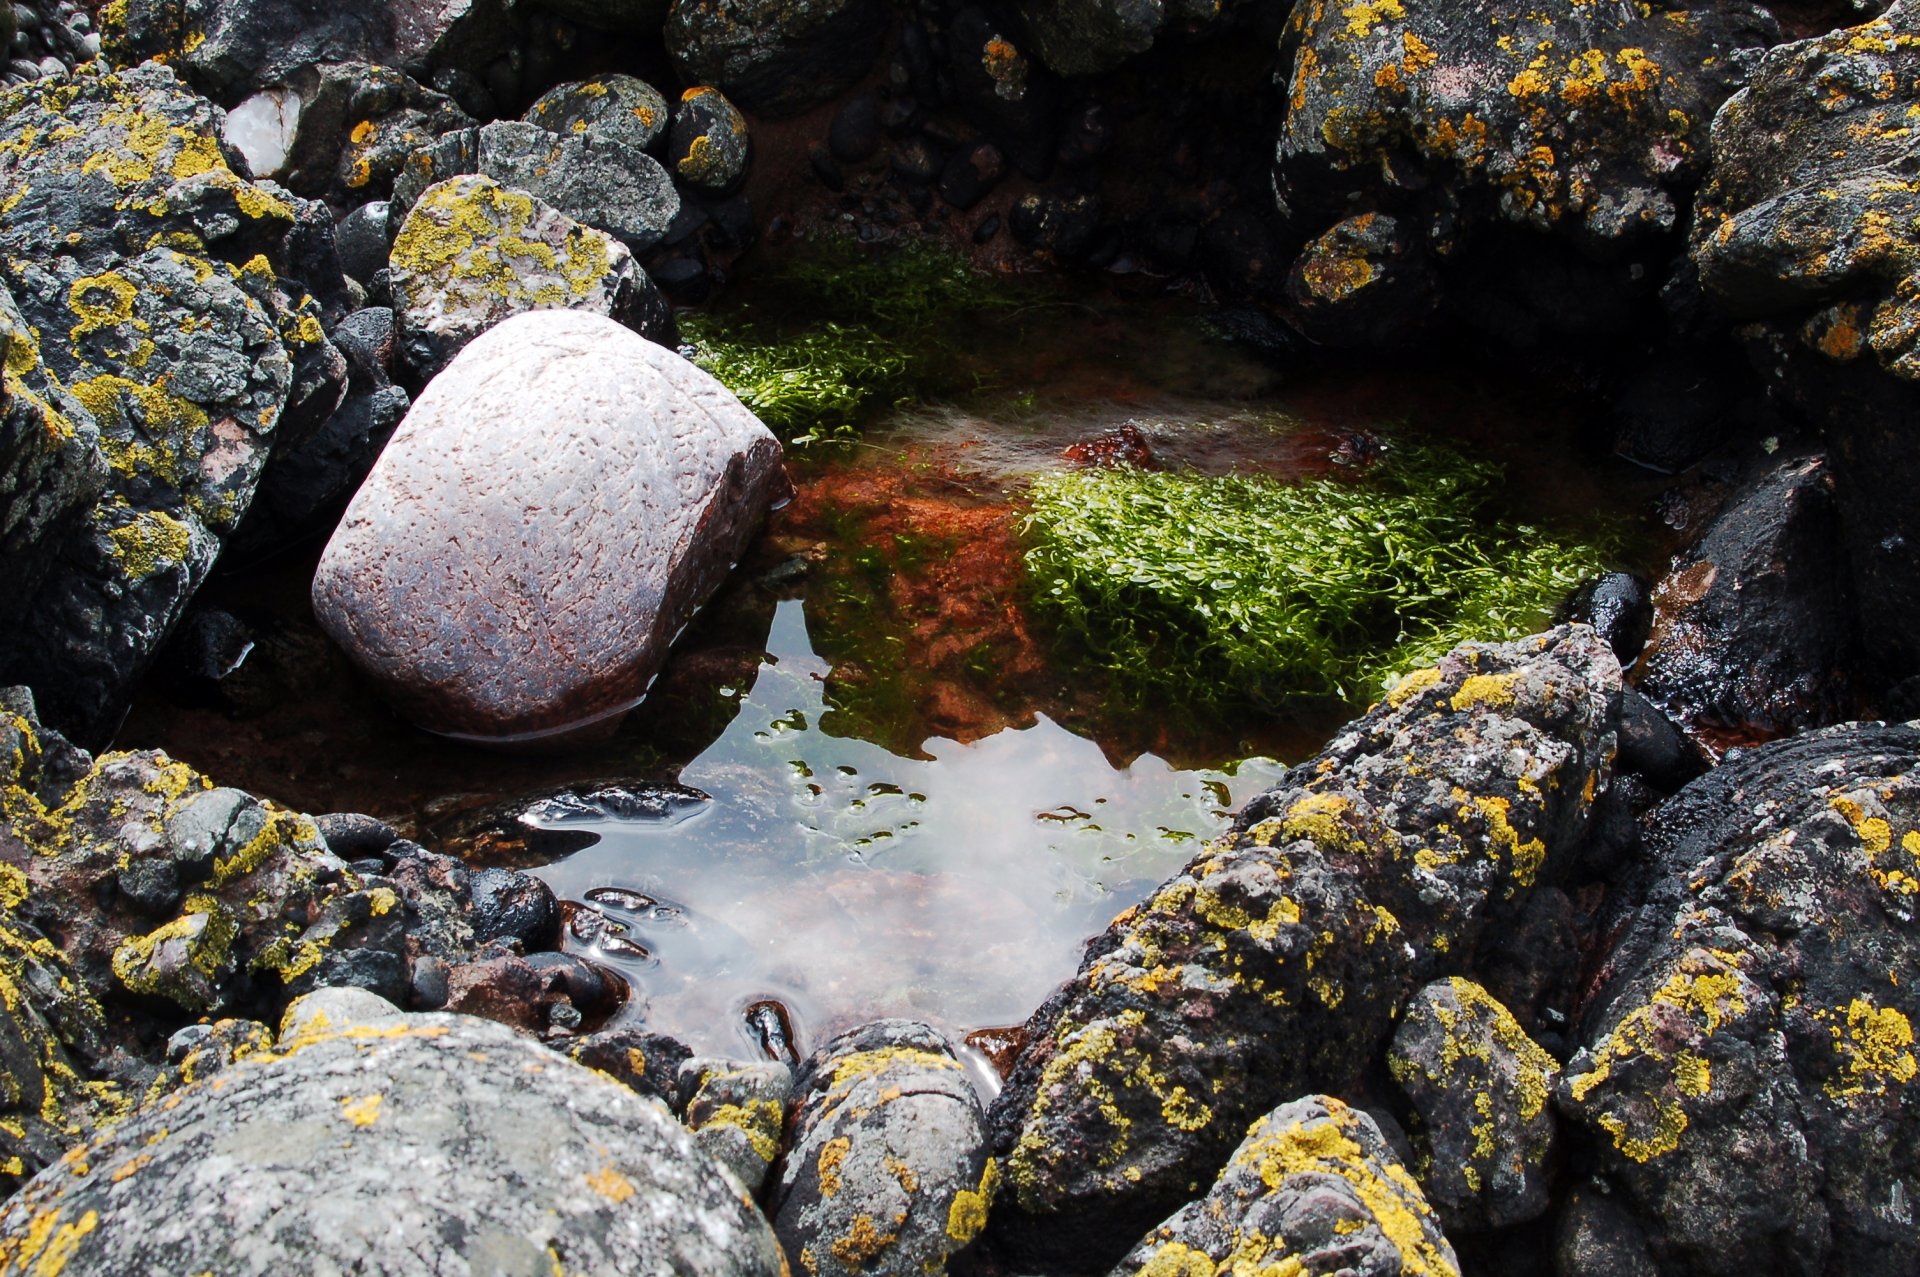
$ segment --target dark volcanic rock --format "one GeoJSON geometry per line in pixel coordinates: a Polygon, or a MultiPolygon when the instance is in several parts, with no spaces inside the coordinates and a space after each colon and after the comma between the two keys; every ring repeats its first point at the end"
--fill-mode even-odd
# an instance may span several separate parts
{"type": "Polygon", "coordinates": [[[788,1109],[793,1098],[794,1075],[784,1063],[695,1058],[680,1065],[679,1090],[684,1100],[684,1119],[701,1147],[740,1178],[750,1192],[759,1193],[782,1150],[788,1109]]]}
{"type": "Polygon", "coordinates": [[[1335,346],[1369,346],[1389,344],[1420,325],[1433,308],[1436,286],[1421,244],[1398,219],[1385,214],[1363,213],[1342,220],[1305,247],[1291,269],[1286,286],[1294,325],[1309,338],[1335,346]]]}
{"type": "Polygon", "coordinates": [[[943,1037],[923,1023],[886,1019],[843,1034],[812,1054],[797,1079],[792,1141],[770,1206],[776,1231],[795,1269],[822,1277],[850,1277],[867,1272],[942,1272],[949,1258],[976,1238],[985,1225],[997,1181],[997,1164],[989,1156],[979,1103],[965,1070],[943,1037]]]}
{"type": "Polygon", "coordinates": [[[642,1094],[655,1097],[679,1114],[685,1107],[681,1087],[682,1070],[691,1057],[691,1050],[675,1038],[632,1025],[587,1035],[565,1045],[567,1055],[575,1061],[605,1073],[642,1094]]]}
{"type": "Polygon", "coordinates": [[[1852,706],[1847,672],[1854,648],[1846,578],[1827,465],[1814,456],[1784,462],[1721,517],[1655,590],[1655,627],[1634,676],[1639,689],[1678,723],[1715,748],[1761,740],[1844,719],[1852,706]]]}
{"type": "Polygon", "coordinates": [[[1370,1117],[1329,1096],[1309,1096],[1278,1107],[1254,1124],[1206,1196],[1180,1210],[1144,1238],[1113,1270],[1115,1277],[1231,1271],[1349,1274],[1355,1277],[1458,1277],[1457,1260],[1420,1188],[1370,1117]]]}
{"type": "Polygon", "coordinates": [[[1007,1156],[1008,1191],[994,1226],[1018,1250],[1092,1268],[1179,1203],[1224,1160],[1247,1121],[1290,1095],[1352,1087],[1385,1044],[1403,1000],[1422,983],[1465,967],[1484,935],[1503,926],[1582,835],[1594,795],[1613,759],[1609,704],[1620,683],[1617,661],[1588,629],[1571,627],[1505,646],[1469,645],[1402,681],[1382,703],[1241,813],[1230,833],[1092,943],[1079,973],[1028,1022],[1029,1040],[992,1112],[997,1145],[1007,1156]]]}
{"type": "Polygon", "coordinates": [[[1563,618],[1590,625],[1609,646],[1623,666],[1630,666],[1639,656],[1651,631],[1653,612],[1650,583],[1635,574],[1614,571],[1580,586],[1569,601],[1563,618]]]}
{"type": "Polygon", "coordinates": [[[780,471],[778,442],[730,393],[694,365],[606,320],[572,311],[541,311],[516,317],[476,340],[426,389],[353,502],[321,560],[313,586],[315,612],[328,631],[410,716],[433,731],[499,742],[536,739],[575,729],[609,730],[641,696],[678,631],[723,579],[763,515],[780,471]]]}
{"type": "Polygon", "coordinates": [[[1032,34],[1039,57],[1053,70],[1062,75],[1087,75],[1110,71],[1134,55],[1150,49],[1163,28],[1192,32],[1217,22],[1227,6],[1207,0],[1018,0],[1015,6],[1032,34]]]}
{"type": "Polygon", "coordinates": [[[376,1271],[400,1277],[444,1271],[435,1256],[458,1254],[475,1270],[511,1277],[551,1277],[556,1267],[608,1275],[672,1272],[701,1277],[774,1277],[784,1269],[768,1226],[727,1177],[659,1106],[494,1024],[430,1014],[306,1032],[282,1043],[279,1055],[250,1058],[88,1145],[82,1157],[41,1175],[0,1214],[11,1258],[76,1277],[119,1277],[136,1272],[376,1271]]]}
{"type": "MultiPolygon", "coordinates": [[[[1568,1064],[1559,1092],[1560,1107],[1589,1134],[1606,1185],[1633,1222],[1659,1270],[1716,1277],[1767,1272],[1902,1274],[1920,1269],[1920,1244],[1907,1203],[1920,1120],[1913,1025],[1920,1003],[1909,975],[1920,961],[1914,910],[1920,877],[1920,728],[1867,725],[1824,730],[1742,752],[1682,791],[1653,814],[1649,853],[1655,874],[1644,904],[1623,914],[1627,926],[1604,972],[1605,984],[1583,1018],[1584,1050],[1568,1064]]],[[[1633,1231],[1597,1221],[1563,1232],[1563,1246],[1633,1250],[1633,1231]]]]}
{"type": "Polygon", "coordinates": [[[675,108],[667,158],[674,174],[682,181],[720,195],[735,189],[745,177],[751,149],[747,122],[738,109],[717,90],[703,86],[689,89],[675,108]]]}
{"type": "Polygon", "coordinates": [[[887,31],[887,9],[875,0],[673,0],[665,28],[667,47],[686,83],[716,86],[746,109],[771,118],[790,116],[833,99],[869,72],[887,31]]]}
{"type": "Polygon", "coordinates": [[[597,144],[632,153],[649,152],[666,133],[671,113],[665,97],[655,87],[628,75],[611,75],[591,80],[560,85],[543,95],[527,111],[522,119],[557,134],[583,137],[597,144]]]}

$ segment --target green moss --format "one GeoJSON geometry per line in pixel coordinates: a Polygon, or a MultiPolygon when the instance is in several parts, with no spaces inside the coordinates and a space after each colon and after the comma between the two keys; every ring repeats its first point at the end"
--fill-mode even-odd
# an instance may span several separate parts
{"type": "Polygon", "coordinates": [[[1363,700],[1402,672],[1431,662],[1463,640],[1513,638],[1537,629],[1572,588],[1602,568],[1603,550],[1497,519],[1491,512],[1504,475],[1499,467],[1432,444],[1400,443],[1364,482],[1322,478],[1292,486],[1259,477],[1214,477],[1120,469],[1077,471],[1044,477],[1031,490],[1027,559],[1039,603],[1092,663],[1111,671],[1123,690],[1144,702],[1277,704],[1304,695],[1363,700]]]}

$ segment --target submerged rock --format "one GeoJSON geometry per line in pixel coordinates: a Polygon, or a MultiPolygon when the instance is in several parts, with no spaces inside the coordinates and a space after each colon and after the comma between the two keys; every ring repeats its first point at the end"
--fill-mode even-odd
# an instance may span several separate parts
{"type": "Polygon", "coordinates": [[[1580,1271],[1626,1271],[1635,1253],[1650,1256],[1657,1270],[1727,1277],[1763,1272],[1906,1274],[1920,1269],[1920,1235],[1912,1224],[1913,1151],[1920,1140],[1920,1068],[1913,1029],[1920,1005],[1910,973],[1920,968],[1920,728],[1867,725],[1828,729],[1744,751],[1668,800],[1651,817],[1652,884],[1643,902],[1622,907],[1622,934],[1582,1023],[1583,1050],[1568,1063],[1558,1091],[1559,1106],[1588,1135],[1603,1182],[1625,1219],[1586,1218],[1563,1231],[1563,1245],[1614,1264],[1580,1271]]]}
{"type": "Polygon", "coordinates": [[[983,1230],[998,1180],[997,1162],[988,1155],[980,1105],[965,1070],[945,1040],[926,1024],[886,1019],[839,1036],[811,1055],[798,1077],[792,1142],[771,1205],[777,1234],[795,1269],[817,1277],[850,1277],[867,1272],[944,1274],[949,1258],[974,1240],[983,1230]]]}
{"type": "Polygon", "coordinates": [[[120,1277],[133,1272],[375,1271],[397,1277],[440,1273],[454,1256],[473,1271],[513,1277],[551,1277],[557,1269],[602,1274],[684,1273],[697,1277],[775,1277],[784,1271],[774,1236],[734,1183],[658,1105],[494,1024],[447,1015],[420,1015],[295,1032],[273,1055],[248,1057],[127,1123],[39,1177],[0,1212],[0,1256],[23,1270],[54,1257],[69,1277],[120,1277]]]}
{"type": "Polygon", "coordinates": [[[674,0],[664,29],[668,50],[685,83],[716,86],[746,109],[774,118],[794,115],[834,98],[868,73],[887,33],[887,9],[875,0],[674,0]]]}
{"type": "Polygon", "coordinates": [[[318,620],[412,719],[435,732],[491,742],[529,742],[583,729],[610,730],[644,692],[680,628],[723,580],[770,503],[780,474],[778,441],[728,391],[679,356],[597,316],[559,309],[517,316],[476,340],[424,391],[351,506],[320,561],[312,589],[318,620]]]}
{"type": "Polygon", "coordinates": [[[1113,1269],[1114,1277],[1167,1274],[1188,1277],[1219,1272],[1337,1273],[1354,1277],[1458,1277],[1457,1260],[1421,1190],[1371,1118],[1333,1097],[1311,1096],[1282,1105],[1254,1124],[1206,1196],[1182,1209],[1150,1233],[1113,1269]]]}
{"type": "Polygon", "coordinates": [[[1385,1045],[1402,1004],[1420,984],[1465,967],[1483,936],[1509,923],[1577,841],[1613,760],[1610,702],[1619,685],[1618,662],[1588,628],[1569,627],[1508,645],[1464,645],[1435,667],[1409,675],[1374,709],[1242,812],[1229,833],[1091,943],[1079,973],[1028,1022],[1028,1042],[991,1113],[1010,1186],[994,1224],[1017,1253],[1092,1267],[1190,1196],[1189,1185],[1214,1173],[1249,1120],[1290,1095],[1354,1088],[1385,1045]]]}

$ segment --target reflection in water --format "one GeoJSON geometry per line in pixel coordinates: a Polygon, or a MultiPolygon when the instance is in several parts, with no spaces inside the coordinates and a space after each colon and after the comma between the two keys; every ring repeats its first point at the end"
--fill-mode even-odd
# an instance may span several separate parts
{"type": "Polygon", "coordinates": [[[600,840],[539,872],[573,907],[568,944],[625,974],[636,992],[625,1016],[681,1038],[701,1052],[804,1051],[833,1031],[876,1016],[905,1014],[956,1031],[1019,1022],[1076,967],[1083,942],[1188,859],[1201,841],[1223,828],[1227,812],[1278,777],[1278,765],[1259,759],[1228,773],[1175,770],[1151,754],[1115,770],[1096,745],[1046,719],[968,744],[930,739],[918,759],[820,730],[828,665],[812,649],[799,601],[779,604],[767,643],[769,656],[728,730],[681,773],[681,784],[711,796],[704,805],[681,788],[660,804],[534,804],[522,821],[600,840]]]}

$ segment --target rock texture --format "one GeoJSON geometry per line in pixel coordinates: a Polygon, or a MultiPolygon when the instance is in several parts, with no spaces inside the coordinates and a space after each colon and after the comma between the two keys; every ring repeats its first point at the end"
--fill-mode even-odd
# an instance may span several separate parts
{"type": "Polygon", "coordinates": [[[874,0],[674,0],[664,27],[668,49],[685,83],[716,86],[745,108],[769,117],[787,117],[833,99],[868,73],[886,35],[886,9],[874,0]]]}
{"type": "Polygon", "coordinates": [[[550,1277],[557,1270],[607,1274],[683,1273],[703,1277],[775,1277],[783,1271],[776,1242],[753,1206],[660,1107],[498,1026],[461,1017],[427,1015],[308,1030],[283,1041],[277,1053],[243,1060],[120,1127],[38,1178],[0,1212],[0,1268],[119,1277],[136,1272],[372,1271],[395,1275],[440,1273],[455,1257],[471,1271],[515,1277],[550,1277]]]}
{"type": "Polygon", "coordinates": [[[1278,787],[1248,804],[1227,835],[1091,943],[1079,973],[1028,1022],[1028,1042],[992,1112],[1009,1188],[994,1227],[1025,1252],[1090,1268],[1190,1196],[1188,1185],[1214,1173],[1250,1120],[1278,1101],[1313,1090],[1349,1091],[1385,1045],[1402,1002],[1424,982],[1465,967],[1483,936],[1512,921],[1535,885],[1550,880],[1579,836],[1614,755],[1608,703],[1619,686],[1618,662],[1588,628],[1569,627],[1509,646],[1464,645],[1435,668],[1416,672],[1278,787]]]}
{"type": "Polygon", "coordinates": [[[665,97],[651,85],[628,75],[609,75],[592,80],[562,84],[543,95],[525,112],[524,120],[562,136],[582,136],[598,144],[634,153],[649,152],[665,135],[672,115],[665,97]]]}
{"type": "Polygon", "coordinates": [[[1568,1063],[1557,1095],[1562,1109],[1587,1135],[1624,1218],[1572,1230],[1562,1242],[1606,1260],[1584,1271],[1646,1271],[1619,1265],[1642,1253],[1658,1270],[1715,1277],[1768,1272],[1910,1273],[1920,1266],[1920,1235],[1912,1224],[1913,1151],[1920,1136],[1920,1066],[1913,1028],[1920,1006],[1910,975],[1920,961],[1920,728],[1866,725],[1816,732],[1746,751],[1685,788],[1653,814],[1648,891],[1618,910],[1621,935],[1583,1020],[1583,1050],[1568,1063]]]}
{"type": "Polygon", "coordinates": [[[697,1057],[680,1065],[678,1088],[684,1099],[684,1119],[699,1145],[740,1179],[750,1192],[760,1192],[783,1148],[786,1121],[794,1090],[794,1075],[785,1064],[769,1062],[743,1062],[697,1057]]]}
{"type": "Polygon", "coordinates": [[[1115,1277],[1145,1274],[1191,1277],[1232,1272],[1337,1273],[1354,1277],[1458,1277],[1459,1264],[1419,1186],[1369,1117],[1333,1097],[1311,1096],[1282,1105],[1253,1125],[1209,1192],[1153,1230],[1114,1268],[1115,1277]]]}
{"type": "Polygon", "coordinates": [[[749,158],[749,130],[744,116],[717,90],[702,86],[687,90],[675,109],[667,154],[674,173],[681,180],[714,193],[730,192],[744,179],[749,158]]]}
{"type": "Polygon", "coordinates": [[[673,331],[670,311],[651,281],[620,242],[557,211],[534,197],[479,176],[454,177],[428,189],[407,215],[392,247],[391,276],[399,357],[419,380],[434,377],[471,341],[510,316],[533,310],[563,308],[595,313],[625,323],[644,336],[667,340],[673,331]]]}
{"type": "Polygon", "coordinates": [[[771,1204],[776,1231],[794,1267],[814,1277],[852,1277],[856,1274],[906,1272],[944,1274],[949,1257],[972,1242],[984,1228],[998,1179],[997,1163],[988,1154],[980,1105],[964,1069],[943,1037],[926,1025],[890,1019],[856,1029],[826,1044],[808,1059],[797,1081],[792,1141],[771,1204]]]}
{"type": "Polygon", "coordinates": [[[766,509],[780,473],[778,442],[728,391],[680,357],[602,318],[573,311],[542,311],[516,317],[479,338],[422,394],[348,511],[316,570],[312,599],[321,623],[414,720],[437,732],[493,741],[527,740],[593,725],[607,728],[642,695],[674,636],[728,572],[766,509]]]}

